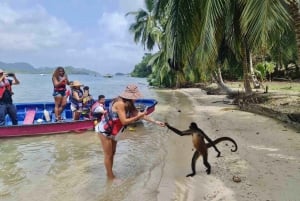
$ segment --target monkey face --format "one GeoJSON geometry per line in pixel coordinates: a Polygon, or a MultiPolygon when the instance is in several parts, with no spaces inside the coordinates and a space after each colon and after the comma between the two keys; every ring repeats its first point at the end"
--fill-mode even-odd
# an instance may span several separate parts
{"type": "Polygon", "coordinates": [[[190,126],[188,127],[193,130],[197,130],[198,128],[197,124],[195,122],[191,122],[190,126]]]}

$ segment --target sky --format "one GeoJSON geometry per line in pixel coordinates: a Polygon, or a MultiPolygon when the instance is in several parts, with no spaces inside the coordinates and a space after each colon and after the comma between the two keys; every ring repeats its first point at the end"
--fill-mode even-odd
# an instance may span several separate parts
{"type": "Polygon", "coordinates": [[[125,14],[131,11],[137,11],[144,7],[144,0],[0,0],[0,61],[6,63],[25,62],[31,64],[36,68],[43,67],[70,66],[78,68],[84,68],[96,71],[101,74],[121,72],[122,73],[130,73],[141,60],[145,52],[144,47],[140,44],[136,44],[133,39],[133,34],[129,32],[129,27],[134,21],[134,16],[125,16],[125,14]]]}

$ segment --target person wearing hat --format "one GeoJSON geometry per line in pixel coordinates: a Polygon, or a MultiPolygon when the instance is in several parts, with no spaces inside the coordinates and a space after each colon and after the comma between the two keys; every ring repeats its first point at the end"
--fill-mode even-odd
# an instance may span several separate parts
{"type": "Polygon", "coordinates": [[[71,93],[69,99],[69,100],[71,103],[71,109],[73,113],[73,120],[79,120],[80,116],[82,112],[83,100],[86,96],[84,94],[82,89],[81,88],[83,85],[78,81],[76,80],[70,85],[71,89],[71,93]]]}
{"type": "Polygon", "coordinates": [[[0,71],[0,126],[5,126],[5,117],[7,113],[11,119],[13,125],[17,125],[18,124],[17,115],[17,111],[12,99],[13,92],[12,91],[12,85],[17,85],[20,83],[15,74],[13,73],[6,74],[1,68],[0,71]],[[13,79],[8,79],[8,77],[10,77],[13,79]]]}
{"type": "Polygon", "coordinates": [[[52,77],[53,87],[54,87],[53,94],[54,99],[55,103],[54,113],[56,118],[55,121],[60,121],[61,119],[61,114],[65,107],[67,103],[66,86],[70,84],[68,77],[63,67],[57,67],[53,73],[52,77]]]}
{"type": "Polygon", "coordinates": [[[137,110],[134,104],[134,100],[141,98],[142,96],[137,86],[133,84],[129,84],[125,89],[117,98],[113,99],[111,103],[107,112],[103,116],[101,120],[95,127],[95,132],[99,133],[99,137],[101,142],[104,154],[104,163],[108,179],[112,180],[116,178],[113,172],[113,162],[117,144],[116,136],[123,131],[124,127],[125,126],[131,123],[133,123],[141,119],[154,123],[160,126],[165,126],[163,122],[153,120],[153,119],[146,115],[147,111],[145,110],[142,112],[137,110]]]}

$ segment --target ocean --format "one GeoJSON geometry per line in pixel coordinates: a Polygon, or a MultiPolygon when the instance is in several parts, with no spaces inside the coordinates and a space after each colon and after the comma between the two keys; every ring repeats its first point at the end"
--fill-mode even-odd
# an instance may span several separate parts
{"type": "MultiPolygon", "coordinates": [[[[0,139],[0,201],[7,201],[103,201],[126,200],[130,201],[139,200],[157,200],[157,190],[160,180],[164,163],[166,136],[166,129],[146,122],[140,122],[135,124],[132,131],[126,130],[118,143],[117,152],[115,157],[114,170],[117,176],[122,181],[113,184],[107,183],[103,160],[102,148],[97,134],[91,131],[80,134],[73,133],[57,135],[0,139]]],[[[174,98],[149,87],[146,79],[123,76],[116,76],[108,78],[85,75],[69,75],[69,80],[77,80],[90,87],[90,92],[95,98],[102,93],[108,98],[112,98],[121,93],[127,84],[134,83],[138,85],[145,98],[154,98],[159,101],[155,111],[152,115],[157,120],[165,121],[168,116],[164,116],[170,105],[169,101],[174,98]]],[[[21,83],[13,86],[14,95],[14,103],[23,102],[53,101],[52,92],[53,88],[51,79],[51,75],[30,75],[16,74],[21,83]]]]}

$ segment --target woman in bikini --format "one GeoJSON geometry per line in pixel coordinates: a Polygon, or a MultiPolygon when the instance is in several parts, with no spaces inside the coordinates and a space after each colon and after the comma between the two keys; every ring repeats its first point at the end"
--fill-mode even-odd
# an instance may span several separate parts
{"type": "Polygon", "coordinates": [[[158,121],[156,121],[146,115],[146,110],[142,112],[138,111],[134,105],[134,101],[142,96],[138,89],[136,85],[130,84],[132,85],[128,85],[123,93],[113,100],[107,112],[110,113],[111,118],[105,118],[105,114],[95,128],[95,131],[99,133],[99,137],[101,142],[104,153],[104,163],[108,179],[112,180],[116,177],[113,172],[113,163],[117,145],[116,136],[122,131],[124,126],[137,121],[141,119],[151,122],[163,127],[165,123],[158,121]],[[112,125],[109,125],[109,121],[113,122],[112,125]]]}

